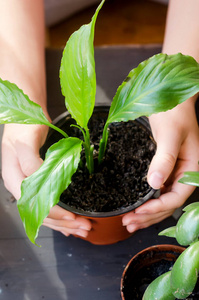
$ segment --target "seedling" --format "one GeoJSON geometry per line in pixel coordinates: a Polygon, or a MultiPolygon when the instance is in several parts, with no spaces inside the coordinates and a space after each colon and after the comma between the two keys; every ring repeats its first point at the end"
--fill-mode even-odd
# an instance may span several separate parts
{"type": "MultiPolygon", "coordinates": [[[[91,144],[88,123],[94,109],[96,89],[96,79],[93,41],[95,24],[98,14],[105,0],[103,0],[98,7],[90,23],[82,26],[79,30],[73,33],[69,39],[63,52],[60,70],[60,80],[62,92],[65,98],[65,104],[72,117],[83,134],[83,140],[74,137],[70,137],[64,132],[49,122],[45,116],[40,106],[31,101],[16,85],[7,81],[0,80],[0,123],[45,124],[63,134],[63,138],[49,148],[42,166],[32,175],[24,180],[21,187],[21,197],[18,201],[19,212],[29,239],[34,243],[44,219],[48,216],[50,209],[59,202],[60,195],[70,184],[72,176],[77,170],[80,160],[80,156],[83,146],[85,150],[86,160],[86,165],[90,174],[94,173],[93,154],[93,145],[91,144]]],[[[102,162],[106,148],[108,138],[109,126],[112,122],[117,122],[133,120],[141,116],[146,116],[171,109],[199,91],[199,64],[191,57],[180,54],[168,55],[160,53],[139,64],[137,68],[131,70],[124,82],[120,85],[112,102],[101,140],[98,158],[99,165],[102,162]]]]}

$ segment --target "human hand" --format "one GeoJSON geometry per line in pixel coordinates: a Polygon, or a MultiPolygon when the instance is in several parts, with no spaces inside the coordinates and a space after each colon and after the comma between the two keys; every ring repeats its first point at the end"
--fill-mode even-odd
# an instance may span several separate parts
{"type": "MultiPolygon", "coordinates": [[[[20,187],[23,180],[28,176],[29,176],[39,168],[42,163],[42,160],[39,155],[39,150],[45,141],[48,130],[48,127],[41,125],[28,125],[10,124],[5,126],[2,141],[2,176],[5,186],[13,195],[17,200],[20,198],[21,192],[20,187]]],[[[56,205],[56,206],[52,208],[48,217],[44,221],[43,225],[59,231],[66,235],[75,234],[81,236],[86,237],[91,227],[91,223],[86,219],[78,217],[56,205]]]]}
{"type": "Polygon", "coordinates": [[[194,187],[179,183],[178,181],[182,176],[185,171],[198,171],[199,149],[199,135],[198,124],[195,115],[194,99],[190,99],[172,110],[154,115],[149,118],[154,138],[157,143],[157,150],[149,168],[148,175],[148,181],[151,186],[156,189],[161,188],[161,194],[159,198],[150,200],[135,210],[135,212],[131,212],[123,217],[123,225],[126,226],[129,232],[133,232],[139,229],[145,228],[151,225],[159,222],[171,215],[178,207],[182,206],[187,199],[192,193],[194,191],[194,187]]]}

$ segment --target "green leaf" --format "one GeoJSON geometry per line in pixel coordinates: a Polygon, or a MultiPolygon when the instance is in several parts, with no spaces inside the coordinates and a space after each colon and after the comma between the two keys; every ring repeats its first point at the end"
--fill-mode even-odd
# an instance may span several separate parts
{"type": "Polygon", "coordinates": [[[79,164],[82,141],[77,138],[64,138],[52,146],[47,151],[45,160],[39,169],[33,174],[22,182],[21,191],[22,195],[17,204],[19,212],[27,234],[31,242],[35,244],[35,240],[38,234],[39,229],[42,224],[44,219],[48,216],[50,209],[59,202],[60,194],[67,188],[71,181],[71,177],[75,172],[79,164]]]}
{"type": "Polygon", "coordinates": [[[0,123],[3,124],[8,123],[31,124],[42,124],[46,125],[51,126],[51,124],[47,119],[44,114],[41,107],[37,104],[30,100],[26,94],[14,84],[8,81],[4,81],[0,78],[0,123]]]}
{"type": "Polygon", "coordinates": [[[176,238],[179,244],[185,246],[192,244],[194,241],[198,240],[199,234],[199,206],[197,205],[191,205],[191,207],[187,207],[186,211],[179,219],[176,226],[176,238]]]}
{"type": "Polygon", "coordinates": [[[199,172],[193,171],[194,172],[189,171],[191,172],[185,172],[183,177],[178,181],[181,183],[191,185],[199,187],[199,172]]]}
{"type": "Polygon", "coordinates": [[[126,79],[118,89],[111,106],[107,122],[108,124],[115,122],[133,120],[138,117],[143,116],[148,116],[152,114],[171,109],[184,101],[191,96],[195,95],[199,90],[199,65],[192,57],[183,55],[179,53],[174,55],[168,55],[160,53],[143,62],[136,68],[131,71],[126,79]]]}
{"type": "Polygon", "coordinates": [[[197,242],[190,246],[179,256],[174,265],[171,272],[171,288],[174,296],[178,299],[184,299],[189,296],[192,292],[196,284],[198,278],[199,260],[199,242],[197,242]]]}
{"type": "Polygon", "coordinates": [[[94,60],[94,47],[93,45],[95,24],[98,13],[102,6],[105,0],[103,0],[98,7],[90,23],[82,26],[79,30],[73,33],[69,39],[64,50],[60,70],[60,78],[62,93],[65,97],[65,104],[68,110],[77,123],[79,125],[83,128],[87,128],[88,122],[92,114],[95,102],[96,86],[95,61],[94,60]]]}
{"type": "Polygon", "coordinates": [[[154,299],[163,300],[174,300],[176,299],[173,295],[171,290],[170,283],[171,272],[170,271],[161,275],[152,282],[147,288],[142,299],[143,300],[156,300],[154,299]]]}
{"type": "Polygon", "coordinates": [[[199,202],[195,202],[193,203],[192,203],[188,205],[183,208],[183,211],[187,212],[195,208],[199,207],[199,202]]]}
{"type": "Polygon", "coordinates": [[[176,236],[176,226],[173,226],[164,230],[159,233],[160,236],[165,236],[175,238],[176,236]]]}

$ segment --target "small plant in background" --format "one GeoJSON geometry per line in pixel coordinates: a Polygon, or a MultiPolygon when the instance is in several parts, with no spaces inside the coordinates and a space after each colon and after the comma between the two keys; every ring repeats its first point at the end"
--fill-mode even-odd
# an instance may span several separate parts
{"type": "MultiPolygon", "coordinates": [[[[31,101],[16,85],[7,81],[0,80],[0,123],[44,124],[56,130],[62,134],[63,138],[49,148],[42,166],[32,175],[24,180],[21,187],[21,197],[18,202],[19,212],[29,239],[34,243],[44,219],[48,216],[51,207],[57,204],[62,193],[70,184],[72,176],[76,171],[80,162],[80,156],[83,146],[85,150],[86,165],[90,174],[94,173],[93,152],[94,148],[91,143],[88,122],[94,110],[96,89],[96,79],[93,41],[95,24],[98,14],[105,0],[103,0],[98,7],[90,23],[82,26],[79,30],[73,33],[67,43],[62,56],[60,71],[60,80],[62,92],[65,98],[65,105],[83,135],[83,140],[75,137],[70,137],[60,129],[49,122],[46,118],[40,106],[31,101]]],[[[137,68],[131,70],[126,79],[118,89],[112,102],[102,135],[98,157],[99,164],[102,162],[106,148],[110,123],[133,120],[141,116],[146,116],[171,109],[199,91],[199,65],[192,57],[179,54],[174,55],[158,54],[139,64],[137,68]]]]}
{"type": "MultiPolygon", "coordinates": [[[[199,202],[194,203],[190,204],[184,208],[184,212],[177,222],[177,225],[164,230],[158,235],[162,235],[166,236],[176,238],[177,242],[182,246],[189,246],[180,255],[174,264],[172,270],[156,278],[147,288],[143,297],[143,300],[155,300],[153,299],[164,300],[185,299],[192,294],[196,285],[198,279],[199,265],[199,202]]],[[[193,185],[199,187],[199,172],[186,172],[183,178],[179,180],[182,183],[193,185]]]]}

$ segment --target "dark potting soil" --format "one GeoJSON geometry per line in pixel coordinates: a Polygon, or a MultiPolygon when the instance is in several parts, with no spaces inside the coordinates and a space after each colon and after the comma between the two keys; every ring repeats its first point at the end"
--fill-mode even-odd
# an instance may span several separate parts
{"type": "MultiPolygon", "coordinates": [[[[80,164],[78,171],[72,176],[72,182],[66,191],[61,195],[60,200],[70,206],[84,211],[95,212],[105,212],[117,210],[119,208],[127,207],[146,195],[151,189],[147,182],[146,176],[150,162],[155,152],[156,147],[149,130],[145,128],[136,121],[114,123],[110,126],[110,130],[106,154],[101,165],[98,165],[97,158],[100,138],[101,138],[105,120],[99,117],[90,120],[89,129],[90,127],[91,142],[94,146],[95,168],[94,174],[90,175],[85,166],[85,158],[83,150],[81,159],[84,164],[80,164]]],[[[77,128],[71,127],[69,135],[81,137],[81,133],[77,128]]]]}

